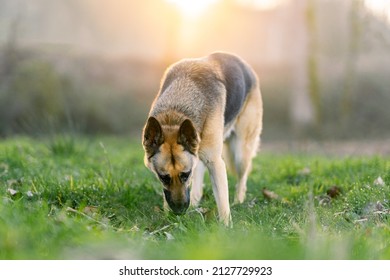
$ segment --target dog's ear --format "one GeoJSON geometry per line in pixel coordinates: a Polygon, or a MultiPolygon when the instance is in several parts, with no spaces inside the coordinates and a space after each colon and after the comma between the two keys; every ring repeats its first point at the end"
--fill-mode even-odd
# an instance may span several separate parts
{"type": "Polygon", "coordinates": [[[143,131],[143,145],[147,154],[148,157],[150,157],[157,153],[159,148],[164,141],[164,139],[161,126],[157,119],[153,117],[149,117],[149,118],[145,127],[143,131]]]}
{"type": "Polygon", "coordinates": [[[178,140],[178,144],[179,144],[183,145],[184,149],[195,155],[197,153],[199,145],[199,138],[196,130],[192,122],[188,119],[186,119],[181,125],[179,129],[178,140]]]}

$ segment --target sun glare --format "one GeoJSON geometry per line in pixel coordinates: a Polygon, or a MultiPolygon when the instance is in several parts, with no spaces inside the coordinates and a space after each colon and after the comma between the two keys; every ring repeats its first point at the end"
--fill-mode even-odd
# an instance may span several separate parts
{"type": "Polygon", "coordinates": [[[364,2],[367,8],[373,12],[376,15],[385,19],[390,23],[390,1],[386,0],[365,0],[364,2]]]}
{"type": "Polygon", "coordinates": [[[239,4],[244,5],[255,8],[255,9],[264,10],[269,10],[273,9],[287,1],[285,0],[236,0],[239,4]]]}
{"type": "Polygon", "coordinates": [[[212,5],[219,1],[220,0],[166,0],[170,3],[174,4],[178,9],[184,17],[191,17],[193,18],[199,16],[203,13],[212,5]]]}

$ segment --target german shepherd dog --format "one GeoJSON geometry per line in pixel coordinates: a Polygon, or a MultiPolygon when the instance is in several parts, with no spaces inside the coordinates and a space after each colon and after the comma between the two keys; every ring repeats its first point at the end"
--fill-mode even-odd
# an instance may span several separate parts
{"type": "Polygon", "coordinates": [[[262,126],[262,100],[257,76],[250,66],[237,56],[231,54],[218,52],[205,57],[194,59],[184,59],[170,66],[166,71],[162,80],[159,92],[153,102],[146,125],[143,130],[143,145],[145,152],[144,163],[154,173],[163,185],[164,201],[164,208],[169,208],[176,214],[183,214],[190,205],[197,206],[202,196],[204,171],[208,169],[212,183],[213,193],[217,204],[219,219],[226,225],[231,225],[231,217],[229,204],[228,185],[225,162],[229,167],[233,167],[238,177],[235,196],[235,203],[242,203],[245,198],[247,178],[251,168],[251,162],[256,153],[259,143],[262,126]],[[191,180],[193,185],[190,191],[191,180]]]}

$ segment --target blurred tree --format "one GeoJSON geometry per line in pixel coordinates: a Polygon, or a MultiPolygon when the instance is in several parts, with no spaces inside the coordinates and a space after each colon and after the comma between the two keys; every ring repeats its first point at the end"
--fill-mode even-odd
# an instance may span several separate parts
{"type": "Polygon", "coordinates": [[[33,132],[38,131],[49,122],[57,122],[64,117],[62,102],[62,81],[50,64],[40,61],[29,60],[25,61],[21,61],[16,65],[10,81],[8,90],[4,100],[2,111],[0,115],[1,119],[8,123],[10,127],[20,131],[26,131],[33,132]]]}
{"type": "Polygon", "coordinates": [[[289,46],[291,48],[292,68],[292,76],[291,107],[291,116],[293,131],[296,137],[303,134],[311,127],[315,124],[315,109],[309,91],[309,63],[307,63],[309,50],[309,41],[307,20],[306,16],[307,12],[307,0],[294,0],[290,2],[291,22],[292,32],[294,32],[294,43],[289,46]]]}
{"type": "Polygon", "coordinates": [[[345,126],[350,120],[349,119],[351,115],[353,99],[353,93],[355,90],[356,70],[359,54],[362,24],[362,20],[360,16],[361,12],[363,8],[363,2],[360,0],[350,0],[350,6],[348,18],[349,25],[348,48],[347,53],[345,57],[345,73],[344,86],[341,105],[342,106],[341,111],[342,120],[341,125],[345,126]]]}
{"type": "Polygon", "coordinates": [[[317,23],[317,8],[316,4],[317,0],[307,0],[306,9],[306,21],[308,36],[308,41],[307,68],[308,81],[309,83],[308,90],[311,102],[314,109],[314,116],[313,121],[316,129],[319,130],[319,126],[322,120],[320,91],[318,71],[318,50],[319,52],[318,39],[319,37],[317,23]]]}
{"type": "Polygon", "coordinates": [[[7,37],[4,48],[2,59],[0,66],[0,74],[3,79],[9,76],[13,71],[15,66],[18,59],[18,37],[20,29],[20,24],[21,18],[18,13],[12,20],[9,26],[7,37]]]}
{"type": "Polygon", "coordinates": [[[318,57],[319,53],[318,38],[319,37],[317,23],[317,0],[294,0],[290,2],[292,14],[292,18],[291,22],[294,27],[294,39],[295,43],[290,47],[294,49],[292,54],[293,62],[293,82],[291,106],[293,129],[297,137],[317,134],[321,131],[320,127],[322,119],[321,106],[321,100],[318,69],[318,57]]]}

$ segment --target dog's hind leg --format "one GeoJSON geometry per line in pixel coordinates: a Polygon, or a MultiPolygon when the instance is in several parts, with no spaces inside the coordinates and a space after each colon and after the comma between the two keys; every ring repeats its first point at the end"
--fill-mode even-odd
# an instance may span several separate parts
{"type": "Polygon", "coordinates": [[[237,119],[235,126],[234,135],[231,136],[230,146],[234,159],[235,166],[238,178],[234,203],[242,203],[245,198],[247,186],[246,185],[248,176],[251,170],[252,160],[256,154],[259,144],[262,127],[262,101],[259,88],[257,87],[250,92],[245,106],[237,119]]]}
{"type": "Polygon", "coordinates": [[[235,174],[236,171],[234,161],[234,155],[231,150],[231,141],[233,137],[231,136],[235,133],[231,133],[228,138],[225,139],[223,147],[223,159],[225,163],[227,169],[230,173],[235,174]]]}
{"type": "Polygon", "coordinates": [[[203,183],[204,175],[206,168],[202,161],[199,160],[194,170],[193,176],[192,179],[191,200],[191,205],[197,207],[202,197],[203,193],[203,183]]]}

